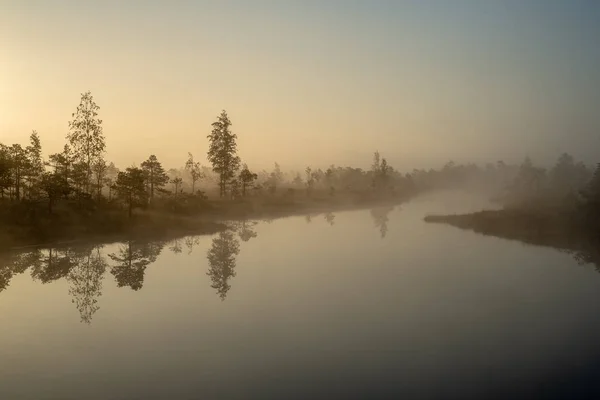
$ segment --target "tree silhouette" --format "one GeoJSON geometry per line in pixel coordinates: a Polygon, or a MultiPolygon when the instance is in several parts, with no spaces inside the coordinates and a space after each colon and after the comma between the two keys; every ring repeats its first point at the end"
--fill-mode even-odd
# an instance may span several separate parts
{"type": "Polygon", "coordinates": [[[34,130],[30,136],[30,145],[26,147],[27,159],[27,165],[26,178],[28,186],[28,195],[29,199],[38,197],[39,193],[39,185],[42,173],[44,172],[44,164],[42,160],[42,148],[40,139],[38,133],[34,130]]]}
{"type": "Polygon", "coordinates": [[[48,165],[54,169],[54,174],[61,182],[60,184],[63,189],[61,195],[66,198],[71,192],[71,180],[74,156],[69,145],[65,145],[62,152],[50,155],[48,165]]]}
{"type": "Polygon", "coordinates": [[[71,146],[74,151],[75,161],[83,164],[85,172],[86,180],[85,189],[89,192],[92,173],[92,167],[94,163],[101,159],[106,146],[102,126],[102,120],[98,118],[98,110],[101,108],[96,104],[90,91],[82,93],[80,102],[75,113],[72,114],[73,120],[69,122],[69,131],[67,138],[71,146]]]}
{"type": "Polygon", "coordinates": [[[381,158],[380,153],[376,151],[373,157],[373,162],[371,171],[372,177],[372,187],[377,190],[385,189],[388,185],[393,170],[388,164],[386,158],[381,158]]]}
{"type": "Polygon", "coordinates": [[[12,182],[14,189],[15,197],[17,201],[21,200],[22,190],[24,184],[24,180],[27,175],[28,165],[29,165],[28,161],[27,152],[20,144],[13,144],[9,149],[10,165],[12,172],[12,182]]]}
{"type": "Polygon", "coordinates": [[[195,186],[197,181],[205,177],[204,176],[200,162],[195,162],[192,153],[188,153],[188,160],[186,161],[185,168],[189,173],[191,178],[192,184],[192,194],[195,193],[195,186]]]}
{"type": "Polygon", "coordinates": [[[373,162],[371,168],[371,170],[375,176],[380,172],[381,166],[381,159],[379,151],[375,151],[373,157],[373,162]]]}
{"type": "Polygon", "coordinates": [[[219,178],[220,198],[225,195],[227,185],[235,175],[240,165],[240,159],[237,155],[237,142],[236,144],[237,135],[233,134],[230,129],[231,123],[224,109],[216,121],[212,125],[213,128],[211,133],[208,137],[210,142],[208,153],[208,159],[211,163],[215,172],[219,174],[219,178]]]}
{"type": "Polygon", "coordinates": [[[212,241],[212,245],[208,252],[207,256],[209,267],[207,274],[211,279],[212,282],[211,287],[215,289],[221,300],[225,299],[230,288],[229,280],[235,276],[236,257],[239,253],[239,243],[234,237],[232,231],[222,231],[212,241]]]}
{"type": "Polygon", "coordinates": [[[115,185],[115,189],[118,195],[128,206],[128,214],[131,219],[132,216],[132,211],[135,206],[142,206],[147,204],[147,195],[144,182],[145,174],[141,169],[134,167],[130,167],[124,172],[119,172],[117,178],[115,185]]]}
{"type": "Polygon", "coordinates": [[[100,199],[102,192],[103,187],[106,182],[105,177],[108,170],[108,165],[104,159],[97,159],[92,166],[92,170],[94,177],[94,185],[96,189],[97,193],[96,195],[98,199],[100,199]]]}
{"type": "Polygon", "coordinates": [[[305,171],[306,177],[306,185],[307,195],[310,196],[314,188],[316,180],[315,178],[315,174],[310,167],[306,167],[305,171]]]}
{"type": "Polygon", "coordinates": [[[179,188],[182,186],[183,182],[182,178],[176,177],[171,180],[171,184],[172,183],[174,187],[174,192],[176,196],[179,192],[179,188]]]}
{"type": "Polygon", "coordinates": [[[62,178],[62,177],[55,172],[44,172],[41,177],[40,187],[42,191],[46,194],[48,202],[48,210],[49,214],[53,214],[53,208],[55,201],[66,193],[68,193],[68,186],[66,182],[62,178]]]}
{"type": "Polygon", "coordinates": [[[141,164],[141,167],[144,173],[145,180],[149,188],[150,199],[154,198],[155,189],[159,189],[163,187],[168,183],[169,179],[164,169],[159,161],[155,155],[151,155],[148,159],[141,164]]]}
{"type": "Polygon", "coordinates": [[[244,164],[242,169],[239,175],[239,179],[241,186],[242,196],[245,197],[247,189],[252,187],[255,181],[257,180],[258,176],[256,173],[252,173],[248,168],[247,164],[244,164]]]}
{"type": "Polygon", "coordinates": [[[540,190],[545,174],[545,170],[534,166],[530,158],[526,157],[524,161],[519,168],[519,172],[512,185],[512,193],[518,199],[522,199],[534,195],[540,190]]]}
{"type": "Polygon", "coordinates": [[[275,193],[277,189],[277,188],[283,180],[284,176],[283,173],[280,168],[279,164],[277,162],[274,164],[274,168],[273,170],[269,175],[268,183],[269,185],[269,190],[271,193],[275,193]]]}

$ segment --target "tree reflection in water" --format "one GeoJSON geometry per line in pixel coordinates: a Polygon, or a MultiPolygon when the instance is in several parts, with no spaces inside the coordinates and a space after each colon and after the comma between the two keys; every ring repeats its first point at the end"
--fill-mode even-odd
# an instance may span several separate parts
{"type": "Polygon", "coordinates": [[[565,250],[565,252],[569,254],[576,260],[579,265],[593,265],[596,271],[600,272],[600,238],[595,235],[590,235],[587,239],[579,242],[578,249],[570,250],[565,250]]]}
{"type": "Polygon", "coordinates": [[[176,254],[180,254],[182,251],[181,239],[178,238],[178,239],[173,240],[171,245],[169,248],[170,251],[176,254]]]}
{"type": "Polygon", "coordinates": [[[33,265],[31,274],[33,278],[39,280],[43,283],[46,283],[66,277],[77,264],[77,260],[75,256],[75,252],[69,248],[49,248],[46,256],[42,256],[41,260],[42,262],[33,265]]]}
{"type": "Polygon", "coordinates": [[[384,207],[379,207],[371,209],[370,214],[373,219],[375,227],[379,229],[380,235],[382,239],[386,237],[388,230],[389,214],[394,210],[394,206],[382,206],[384,207]]]}
{"type": "MultiPolygon", "coordinates": [[[[162,250],[167,244],[163,241],[146,242],[130,241],[119,245],[115,251],[107,255],[112,264],[109,269],[102,245],[80,246],[57,246],[45,249],[29,249],[25,251],[14,251],[0,254],[0,294],[9,287],[12,277],[29,271],[31,278],[44,284],[64,279],[69,283],[68,292],[79,313],[82,322],[89,324],[99,308],[99,299],[102,293],[103,278],[108,268],[115,278],[118,287],[128,287],[136,291],[142,289],[146,268],[156,261],[162,250]]],[[[600,273],[600,238],[587,232],[566,232],[562,235],[549,234],[535,227],[515,227],[515,232],[487,227],[475,231],[484,234],[516,240],[526,243],[555,248],[570,254],[580,264],[592,264],[600,273]]],[[[215,236],[207,253],[208,265],[207,275],[211,278],[211,286],[223,301],[231,288],[230,281],[236,274],[236,259],[240,252],[240,241],[246,242],[258,236],[255,230],[256,222],[241,221],[230,225],[231,229],[222,232],[215,236]]],[[[382,207],[371,210],[370,214],[382,237],[386,237],[389,214],[395,207],[382,207]]],[[[180,253],[183,242],[190,253],[194,247],[201,243],[200,236],[194,236],[174,240],[169,248],[180,253]]],[[[325,214],[325,221],[334,222],[333,215],[325,214]]]]}
{"type": "Polygon", "coordinates": [[[129,287],[136,291],[142,289],[145,271],[148,265],[155,262],[157,258],[160,254],[165,244],[164,242],[140,242],[130,241],[125,244],[120,245],[118,252],[109,254],[109,257],[116,263],[111,268],[111,274],[115,276],[118,287],[129,287]]]}
{"type": "Polygon", "coordinates": [[[257,237],[258,235],[253,228],[257,225],[257,221],[251,221],[243,220],[237,224],[238,235],[243,242],[247,242],[251,239],[257,237]]]}
{"type": "Polygon", "coordinates": [[[188,255],[189,255],[193,252],[193,248],[198,245],[200,244],[200,237],[198,236],[189,236],[185,238],[185,244],[188,250],[188,255]]]}
{"type": "Polygon", "coordinates": [[[34,249],[26,252],[11,252],[3,254],[0,259],[0,293],[8,287],[13,276],[23,273],[30,267],[36,267],[39,269],[41,263],[42,251],[38,249],[34,249]]]}
{"type": "Polygon", "coordinates": [[[332,212],[328,212],[324,214],[324,218],[327,223],[331,226],[333,226],[335,223],[335,216],[332,212]]]}
{"type": "Polygon", "coordinates": [[[207,256],[209,267],[207,274],[211,279],[212,282],[211,287],[215,289],[221,300],[225,299],[230,288],[229,280],[233,277],[235,277],[236,257],[239,253],[240,249],[239,241],[235,237],[232,231],[229,230],[218,233],[217,237],[213,238],[211,247],[208,251],[207,256]]]}
{"type": "Polygon", "coordinates": [[[88,324],[90,323],[93,315],[99,308],[97,299],[101,296],[102,282],[107,265],[105,260],[100,251],[103,246],[96,246],[98,247],[86,248],[73,252],[74,264],[65,278],[70,283],[68,292],[72,297],[72,301],[80,313],[81,321],[88,324]]]}

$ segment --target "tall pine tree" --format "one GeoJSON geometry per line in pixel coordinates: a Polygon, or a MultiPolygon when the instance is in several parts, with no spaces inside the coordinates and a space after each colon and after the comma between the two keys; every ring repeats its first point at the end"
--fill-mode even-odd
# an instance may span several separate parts
{"type": "Polygon", "coordinates": [[[69,122],[69,131],[67,138],[74,152],[75,162],[80,163],[84,166],[85,178],[84,190],[91,193],[91,182],[93,169],[93,165],[102,159],[106,147],[103,133],[102,120],[98,118],[98,110],[101,108],[96,104],[90,91],[82,94],[79,106],[77,108],[76,112],[72,114],[73,120],[69,122]]]}
{"type": "Polygon", "coordinates": [[[237,136],[230,131],[231,123],[224,109],[216,121],[212,125],[213,128],[211,133],[208,137],[210,142],[208,153],[208,159],[211,163],[215,172],[219,174],[219,178],[220,198],[226,194],[227,185],[235,175],[240,166],[240,159],[237,155],[237,144],[236,142],[237,136]]]}
{"type": "Polygon", "coordinates": [[[167,174],[155,155],[151,155],[148,160],[144,161],[141,165],[142,170],[144,171],[145,177],[146,182],[149,189],[150,199],[153,199],[155,190],[164,187],[169,181],[167,174]]]}

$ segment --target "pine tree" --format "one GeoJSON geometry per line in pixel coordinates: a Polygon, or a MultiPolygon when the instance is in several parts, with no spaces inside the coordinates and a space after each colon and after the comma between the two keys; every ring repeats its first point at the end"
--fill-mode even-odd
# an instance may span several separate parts
{"type": "Polygon", "coordinates": [[[131,219],[132,216],[132,211],[135,206],[144,206],[147,202],[147,194],[145,188],[145,174],[142,169],[135,167],[125,169],[127,170],[123,172],[119,172],[115,184],[115,189],[118,195],[128,206],[128,214],[131,219]]]}
{"type": "Polygon", "coordinates": [[[142,169],[145,175],[145,180],[149,187],[150,200],[154,198],[154,193],[155,189],[159,189],[165,186],[169,181],[167,174],[155,155],[151,155],[148,159],[141,164],[142,169]]]}
{"type": "Polygon", "coordinates": [[[247,189],[252,187],[252,186],[259,176],[255,173],[252,173],[248,168],[247,164],[244,164],[242,170],[239,175],[239,179],[241,186],[242,196],[245,197],[247,189]]]}
{"type": "Polygon", "coordinates": [[[48,202],[48,210],[49,214],[52,214],[54,205],[57,199],[58,199],[68,190],[65,186],[65,182],[60,175],[55,172],[44,172],[41,177],[40,182],[40,187],[42,191],[46,194],[48,202]]]}
{"type": "Polygon", "coordinates": [[[219,174],[219,178],[220,198],[225,195],[228,182],[234,177],[240,165],[240,159],[237,155],[237,145],[236,143],[237,135],[233,134],[230,129],[231,123],[224,109],[216,121],[212,125],[213,128],[211,133],[208,137],[210,142],[208,153],[208,159],[211,163],[215,172],[219,174]]]}
{"type": "Polygon", "coordinates": [[[24,185],[24,180],[27,175],[29,163],[26,150],[19,144],[13,144],[9,149],[10,164],[12,185],[14,189],[14,194],[17,201],[21,200],[22,189],[24,185]]]}
{"type": "Polygon", "coordinates": [[[73,161],[74,157],[69,146],[65,145],[62,152],[53,154],[49,156],[49,161],[47,164],[53,168],[55,175],[59,176],[62,182],[62,186],[63,190],[62,195],[66,198],[70,194],[71,190],[71,186],[73,165],[73,161]]]}
{"type": "Polygon", "coordinates": [[[170,182],[174,185],[174,190],[176,196],[179,192],[179,189],[183,183],[183,182],[182,178],[176,177],[177,178],[173,178],[170,182]]]}
{"type": "Polygon", "coordinates": [[[39,186],[42,175],[44,171],[44,164],[42,158],[42,151],[41,142],[38,134],[34,129],[30,136],[30,145],[26,147],[27,159],[27,164],[26,179],[28,183],[28,194],[29,198],[35,198],[39,193],[39,186]]]}
{"type": "Polygon", "coordinates": [[[93,165],[101,159],[105,150],[105,139],[103,133],[102,120],[98,118],[98,110],[101,108],[95,103],[90,91],[82,94],[79,106],[77,108],[76,112],[72,114],[73,120],[69,122],[69,127],[70,131],[67,136],[69,142],[74,153],[75,161],[81,163],[85,166],[85,177],[86,181],[83,189],[90,193],[92,172],[93,165]]]}

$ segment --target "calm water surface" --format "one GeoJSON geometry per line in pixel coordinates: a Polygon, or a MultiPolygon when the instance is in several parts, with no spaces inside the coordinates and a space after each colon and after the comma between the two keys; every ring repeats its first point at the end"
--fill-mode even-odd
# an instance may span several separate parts
{"type": "Polygon", "coordinates": [[[237,223],[230,232],[166,242],[63,247],[1,257],[0,263],[0,342],[0,399],[332,399],[599,398],[600,377],[600,276],[592,266],[579,266],[570,256],[553,249],[531,246],[421,221],[427,213],[467,212],[491,206],[483,200],[458,194],[421,198],[402,206],[265,221],[237,223]]]}

